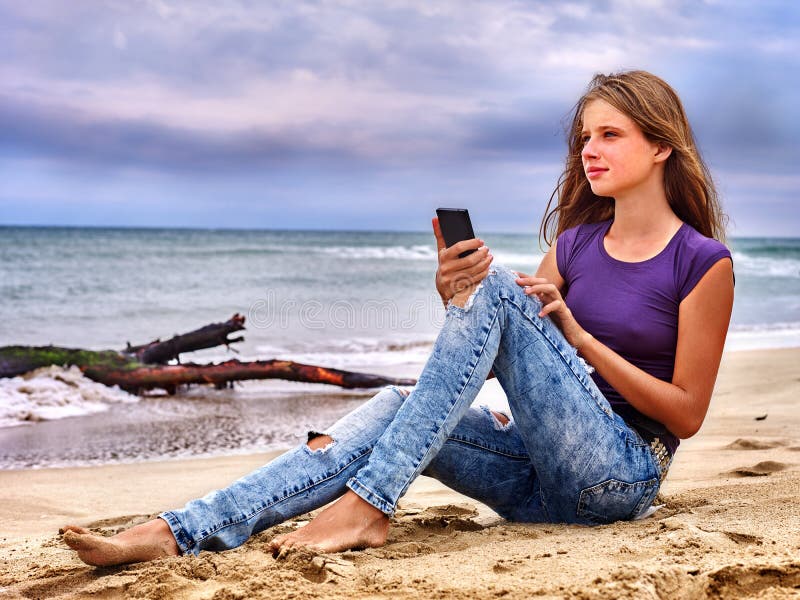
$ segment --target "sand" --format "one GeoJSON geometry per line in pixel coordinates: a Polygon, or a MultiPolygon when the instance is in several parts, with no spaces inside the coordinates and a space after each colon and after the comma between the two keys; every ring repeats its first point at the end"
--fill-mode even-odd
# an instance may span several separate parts
{"type": "Polygon", "coordinates": [[[269,454],[82,468],[7,471],[0,473],[0,598],[175,598],[234,599],[257,598],[679,598],[799,598],[800,586],[800,348],[729,353],[725,355],[710,413],[700,433],[682,444],[658,500],[665,505],[646,520],[595,527],[506,523],[484,506],[425,477],[417,480],[402,501],[387,544],[380,549],[324,555],[303,551],[275,560],[266,546],[271,536],[307,522],[308,516],[261,533],[236,550],[105,569],[87,567],[61,542],[57,527],[69,521],[110,534],[224,484],[271,459],[269,454]]]}

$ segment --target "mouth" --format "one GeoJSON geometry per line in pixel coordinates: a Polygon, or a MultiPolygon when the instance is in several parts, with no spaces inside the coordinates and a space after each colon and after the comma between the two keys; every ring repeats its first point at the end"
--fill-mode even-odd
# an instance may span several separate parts
{"type": "Polygon", "coordinates": [[[586,169],[586,173],[587,177],[591,179],[599,177],[603,173],[608,171],[608,168],[594,167],[590,167],[586,169]]]}

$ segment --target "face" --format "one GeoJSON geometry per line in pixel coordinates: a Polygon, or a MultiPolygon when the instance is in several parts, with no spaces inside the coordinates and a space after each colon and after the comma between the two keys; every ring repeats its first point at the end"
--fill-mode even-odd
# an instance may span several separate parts
{"type": "Polygon", "coordinates": [[[592,100],[584,107],[582,134],[583,148],[581,154],[584,171],[589,181],[593,193],[599,196],[621,198],[646,189],[651,185],[663,182],[663,170],[657,167],[668,157],[669,151],[648,140],[633,120],[603,100],[592,100]]]}

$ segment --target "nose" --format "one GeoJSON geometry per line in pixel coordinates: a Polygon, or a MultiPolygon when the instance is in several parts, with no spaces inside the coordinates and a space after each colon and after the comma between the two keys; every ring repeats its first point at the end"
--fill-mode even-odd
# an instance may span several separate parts
{"type": "Polygon", "coordinates": [[[584,144],[581,152],[581,156],[583,160],[585,160],[598,157],[596,151],[594,147],[594,143],[591,138],[584,144]]]}

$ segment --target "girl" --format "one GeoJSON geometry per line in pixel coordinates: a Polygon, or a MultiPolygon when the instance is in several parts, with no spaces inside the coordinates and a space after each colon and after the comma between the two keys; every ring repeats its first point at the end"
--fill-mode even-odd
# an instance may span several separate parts
{"type": "Polygon", "coordinates": [[[446,249],[436,219],[433,224],[439,252],[436,286],[446,305],[446,320],[414,390],[388,387],[324,432],[310,432],[308,441],[231,485],[107,539],[74,525],[63,528],[65,542],[89,565],[109,565],[238,546],[255,533],[336,500],[306,526],[271,540],[275,553],[299,544],[326,552],[383,545],[399,499],[419,473],[432,476],[461,493],[484,502],[507,520],[529,522],[605,523],[644,516],[656,495],[680,440],[695,435],[704,420],[716,378],[732,309],[733,277],[731,255],[724,245],[724,225],[714,186],[699,154],[679,97],[663,80],[643,71],[596,76],[574,110],[565,169],[539,230],[550,247],[534,278],[492,265],[492,255],[480,239],[466,240],[446,249]],[[490,371],[497,377],[507,395],[512,417],[470,407],[490,371]],[[459,254],[471,248],[478,251],[462,259],[459,254]]]}

